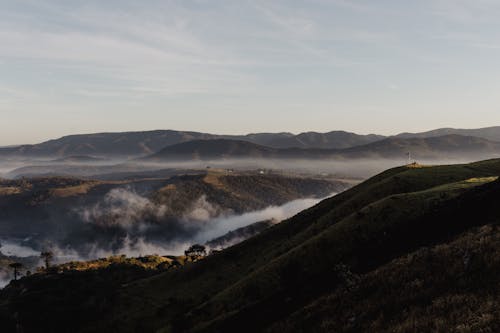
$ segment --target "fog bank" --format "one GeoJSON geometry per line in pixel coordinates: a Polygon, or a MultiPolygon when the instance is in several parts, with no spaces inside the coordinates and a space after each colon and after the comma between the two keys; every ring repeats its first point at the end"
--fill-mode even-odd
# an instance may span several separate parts
{"type": "MultiPolygon", "coordinates": [[[[160,229],[147,225],[140,217],[143,211],[152,212],[157,215],[160,208],[147,199],[124,189],[111,191],[104,201],[108,206],[99,203],[90,210],[85,210],[80,213],[88,219],[83,223],[93,223],[103,227],[103,221],[110,221],[105,214],[110,214],[119,222],[112,222],[112,227],[125,230],[123,236],[116,240],[113,247],[106,246],[96,241],[83,244],[63,245],[55,239],[48,239],[43,242],[54,254],[54,262],[59,263],[77,260],[90,260],[105,257],[112,255],[124,254],[131,257],[136,257],[150,254],[169,255],[180,255],[191,245],[195,243],[204,243],[212,239],[222,236],[231,231],[264,220],[274,220],[278,222],[288,218],[318,203],[321,199],[310,198],[295,200],[280,206],[270,206],[264,209],[237,215],[225,213],[216,217],[211,216],[216,209],[203,196],[191,207],[191,211],[185,215],[174,224],[169,224],[160,229]],[[155,234],[159,232],[173,232],[174,237],[169,237],[165,240],[157,234],[153,236],[148,232],[152,227],[155,234]],[[167,230],[171,228],[184,228],[188,235],[177,230],[167,230]],[[84,246],[84,251],[80,250],[84,246]]],[[[9,256],[23,257],[38,256],[43,248],[31,248],[25,240],[6,239],[2,241],[2,247],[0,251],[9,256]]]]}

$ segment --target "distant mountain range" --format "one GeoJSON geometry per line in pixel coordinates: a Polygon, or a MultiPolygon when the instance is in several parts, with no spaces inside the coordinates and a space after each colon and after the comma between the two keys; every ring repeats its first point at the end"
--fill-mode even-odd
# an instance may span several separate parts
{"type": "Polygon", "coordinates": [[[251,142],[264,145],[275,148],[309,148],[332,149],[343,149],[378,141],[385,138],[385,136],[372,134],[367,135],[363,135],[342,131],[332,131],[326,133],[310,132],[306,132],[295,135],[287,136],[285,132],[281,136],[273,135],[269,135],[265,138],[262,134],[258,137],[254,139],[251,137],[251,142]]]}
{"type": "Polygon", "coordinates": [[[392,137],[368,144],[345,149],[332,149],[272,148],[244,141],[223,139],[209,140],[197,140],[166,147],[158,152],[142,159],[144,161],[164,162],[169,161],[206,160],[248,158],[273,158],[280,159],[284,158],[297,159],[341,159],[364,158],[403,158],[409,151],[414,158],[423,159],[454,158],[475,158],[500,156],[500,143],[475,137],[456,135],[445,135],[445,136],[425,138],[406,138],[392,137]]]}
{"type": "Polygon", "coordinates": [[[4,154],[41,157],[62,157],[74,155],[115,156],[137,157],[154,153],[167,146],[195,140],[205,140],[224,139],[244,141],[276,148],[288,148],[292,147],[309,148],[345,148],[377,141],[385,137],[377,135],[362,135],[341,131],[334,131],[326,133],[307,132],[296,135],[289,133],[261,133],[242,135],[221,135],[186,131],[158,130],[156,131],[107,133],[72,135],[34,145],[25,145],[10,147],[0,147],[0,154],[4,154]]]}
{"type": "Polygon", "coordinates": [[[355,158],[373,157],[378,158],[390,158],[403,156],[409,151],[412,157],[420,159],[452,158],[477,159],[489,157],[498,157],[500,152],[500,143],[479,137],[467,136],[452,134],[436,137],[410,138],[392,137],[366,145],[354,147],[348,149],[342,150],[340,154],[344,157],[355,158]]]}
{"type": "Polygon", "coordinates": [[[470,136],[482,138],[493,141],[500,141],[500,126],[495,126],[497,127],[492,127],[476,129],[464,129],[444,128],[418,133],[402,133],[397,135],[397,137],[404,138],[424,138],[435,137],[454,134],[457,135],[470,136]]]}
{"type": "MultiPolygon", "coordinates": [[[[437,152],[448,151],[448,146],[453,150],[473,150],[496,151],[496,142],[500,142],[500,126],[478,129],[456,129],[446,128],[420,133],[403,133],[389,137],[373,134],[363,135],[342,131],[333,131],[325,133],[307,132],[298,134],[286,133],[261,133],[242,135],[222,135],[185,131],[163,130],[136,132],[105,133],[72,135],[34,145],[26,145],[0,148],[0,156],[16,156],[50,158],[63,158],[71,156],[117,157],[138,158],[162,152],[167,155],[173,153],[177,148],[183,155],[185,150],[200,151],[192,145],[175,147],[173,146],[194,141],[198,146],[202,140],[219,140],[210,144],[209,148],[221,155],[227,154],[229,149],[232,156],[244,156],[246,151],[250,152],[249,156],[271,157],[285,154],[306,156],[337,155],[355,156],[364,154],[371,155],[366,150],[375,148],[375,155],[391,155],[414,149],[427,155],[433,155],[437,152]],[[223,147],[215,148],[215,142],[224,143],[223,147]],[[431,141],[415,141],[414,139],[432,139],[431,141]],[[227,140],[237,142],[228,147],[227,140]],[[241,142],[250,143],[254,145],[246,145],[241,142]],[[390,151],[384,152],[385,147],[390,151]],[[424,147],[427,143],[431,147],[424,147]],[[164,151],[168,147],[172,148],[164,151]]],[[[203,155],[213,155],[213,153],[199,152],[203,155]]]]}

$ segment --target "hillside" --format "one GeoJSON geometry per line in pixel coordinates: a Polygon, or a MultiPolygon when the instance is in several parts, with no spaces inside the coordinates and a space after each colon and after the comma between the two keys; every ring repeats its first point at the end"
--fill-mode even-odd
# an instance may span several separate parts
{"type": "Polygon", "coordinates": [[[212,249],[223,249],[241,242],[260,233],[275,224],[279,222],[275,220],[268,220],[256,222],[247,226],[233,230],[221,236],[211,240],[205,243],[205,245],[212,249]]]}
{"type": "MultiPolygon", "coordinates": [[[[163,332],[292,332],[425,331],[474,331],[493,332],[499,329],[499,297],[498,226],[500,211],[496,202],[500,192],[500,159],[469,164],[429,167],[414,165],[390,169],[281,223],[269,228],[256,236],[196,263],[120,286],[112,286],[105,294],[71,295],[82,300],[69,312],[64,310],[65,298],[59,299],[36,287],[37,277],[27,278],[5,289],[0,296],[0,318],[13,327],[16,312],[17,322],[27,332],[39,330],[63,331],[70,324],[78,331],[163,332]],[[108,304],[104,311],[96,314],[92,304],[108,304]],[[32,295],[44,295],[35,302],[32,295]]],[[[51,276],[55,284],[59,278],[72,279],[75,283],[84,277],[77,274],[69,275],[51,276]]]]}

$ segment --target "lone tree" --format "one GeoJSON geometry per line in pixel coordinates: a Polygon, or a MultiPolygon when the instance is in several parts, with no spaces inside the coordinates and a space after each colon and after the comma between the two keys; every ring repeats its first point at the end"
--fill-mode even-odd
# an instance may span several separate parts
{"type": "Polygon", "coordinates": [[[9,268],[10,266],[14,271],[14,281],[17,281],[17,279],[19,275],[19,271],[23,266],[23,264],[18,262],[14,262],[14,263],[9,264],[9,268]]]}
{"type": "Polygon", "coordinates": [[[189,257],[206,256],[207,252],[206,251],[206,247],[202,245],[198,244],[195,244],[191,246],[185,251],[185,255],[189,257]]]}
{"type": "Polygon", "coordinates": [[[45,251],[41,252],[41,257],[44,261],[45,263],[45,267],[47,271],[48,270],[50,266],[50,264],[54,256],[53,252],[51,251],[45,251]]]}

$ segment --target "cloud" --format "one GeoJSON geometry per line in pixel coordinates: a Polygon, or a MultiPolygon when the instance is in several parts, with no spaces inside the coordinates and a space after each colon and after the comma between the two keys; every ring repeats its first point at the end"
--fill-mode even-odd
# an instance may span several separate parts
{"type": "Polygon", "coordinates": [[[221,213],[221,209],[212,204],[207,201],[206,195],[202,195],[201,197],[194,202],[188,210],[188,212],[183,215],[183,219],[189,221],[202,222],[206,222],[213,218],[221,213]]]}
{"type": "Polygon", "coordinates": [[[134,227],[143,226],[148,219],[159,220],[167,213],[167,206],[153,203],[148,199],[128,189],[122,188],[115,188],[108,192],[102,201],[91,207],[76,209],[83,221],[105,227],[109,227],[118,226],[127,229],[134,227]]]}
{"type": "Polygon", "coordinates": [[[17,242],[13,240],[0,240],[0,252],[8,256],[15,256],[22,257],[37,256],[41,253],[33,249],[27,246],[22,245],[17,242]]]}
{"type": "Polygon", "coordinates": [[[41,237],[35,235],[30,239],[22,241],[13,239],[3,240],[1,250],[4,254],[22,257],[39,256],[40,251],[50,249],[54,254],[54,262],[59,263],[78,260],[89,260],[119,254],[130,256],[137,256],[151,254],[182,254],[185,249],[194,243],[202,243],[224,235],[228,232],[260,221],[269,220],[281,221],[288,218],[320,201],[320,199],[303,199],[295,200],[281,206],[271,206],[261,210],[235,215],[228,211],[224,211],[208,201],[206,196],[202,196],[195,200],[176,218],[167,218],[169,208],[164,205],[157,204],[127,188],[117,188],[108,192],[101,201],[89,207],[83,207],[76,210],[82,220],[71,223],[64,223],[53,238],[50,233],[41,237]],[[83,226],[95,226],[98,228],[87,228],[83,226]]]}
{"type": "Polygon", "coordinates": [[[303,210],[314,205],[324,199],[298,199],[285,204],[281,206],[271,206],[259,211],[250,212],[235,216],[224,216],[216,218],[207,223],[206,229],[201,231],[195,238],[197,242],[203,243],[210,240],[221,236],[232,230],[247,226],[253,223],[268,220],[274,220],[281,221],[291,217],[303,210]]]}

